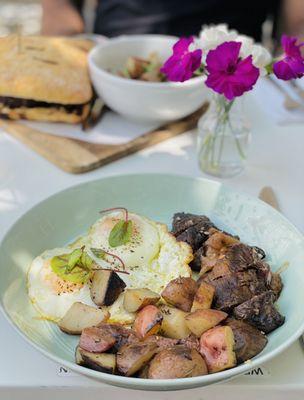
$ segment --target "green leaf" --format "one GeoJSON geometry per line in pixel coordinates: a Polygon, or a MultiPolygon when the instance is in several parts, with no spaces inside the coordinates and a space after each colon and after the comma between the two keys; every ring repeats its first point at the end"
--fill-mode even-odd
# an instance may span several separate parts
{"type": "Polygon", "coordinates": [[[77,249],[73,250],[69,257],[68,262],[69,271],[73,270],[73,269],[75,266],[79,261],[82,255],[83,251],[80,249],[77,249]]]}
{"type": "Polygon", "coordinates": [[[91,251],[95,256],[96,257],[100,259],[104,259],[106,254],[104,250],[96,248],[90,248],[91,251]]]}
{"type": "Polygon", "coordinates": [[[265,67],[267,74],[272,74],[273,72],[273,62],[271,62],[271,63],[265,66],[265,67]]]}
{"type": "Polygon", "coordinates": [[[131,238],[133,225],[131,220],[127,221],[123,220],[120,220],[113,228],[110,233],[109,238],[109,243],[111,247],[117,247],[126,244],[131,238]]]}
{"type": "Polygon", "coordinates": [[[94,262],[92,258],[85,252],[84,251],[80,259],[81,265],[84,269],[91,270],[93,263],[94,262]]]}
{"type": "Polygon", "coordinates": [[[85,252],[81,249],[75,249],[72,253],[68,254],[63,254],[58,256],[54,256],[51,260],[50,264],[52,269],[54,273],[64,280],[74,283],[83,283],[87,282],[90,278],[93,272],[92,270],[93,262],[92,258],[85,252]]]}

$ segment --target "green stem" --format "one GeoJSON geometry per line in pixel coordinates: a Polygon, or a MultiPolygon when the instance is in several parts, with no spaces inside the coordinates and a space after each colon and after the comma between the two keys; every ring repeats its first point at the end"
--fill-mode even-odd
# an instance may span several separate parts
{"type": "Polygon", "coordinates": [[[234,130],[232,128],[230,120],[229,119],[229,124],[232,132],[233,132],[234,137],[237,149],[241,158],[244,160],[246,159],[246,157],[243,151],[242,147],[238,138],[234,132],[234,130]]]}

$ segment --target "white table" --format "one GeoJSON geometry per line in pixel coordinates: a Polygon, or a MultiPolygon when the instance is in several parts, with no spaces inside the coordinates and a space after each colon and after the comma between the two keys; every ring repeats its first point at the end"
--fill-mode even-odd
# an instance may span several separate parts
{"type": "MultiPolygon", "coordinates": [[[[0,239],[11,224],[22,214],[39,201],[60,190],[78,183],[111,175],[141,172],[163,172],[195,176],[202,176],[197,164],[193,133],[188,133],[116,162],[90,173],[75,176],[64,173],[30,150],[4,133],[0,133],[0,239]]],[[[302,125],[280,127],[271,122],[262,111],[253,97],[249,97],[246,107],[253,123],[253,137],[247,170],[241,175],[228,181],[228,185],[256,196],[263,185],[270,185],[276,191],[282,211],[300,230],[304,231],[304,215],[303,211],[304,189],[303,181],[304,163],[304,130],[302,125]]],[[[59,366],[50,361],[33,349],[7,324],[0,314],[0,340],[2,344],[0,367],[0,399],[7,400],[20,399],[26,400],[62,398],[76,400],[82,398],[103,399],[109,396],[113,400],[125,395],[135,400],[142,398],[143,393],[110,387],[66,371],[59,366]]],[[[178,400],[190,395],[192,399],[247,399],[280,399],[299,400],[304,398],[304,352],[296,342],[292,347],[272,362],[255,371],[251,375],[238,378],[230,382],[203,389],[197,389],[186,392],[163,393],[147,392],[144,395],[147,400],[154,399],[178,400]]]]}

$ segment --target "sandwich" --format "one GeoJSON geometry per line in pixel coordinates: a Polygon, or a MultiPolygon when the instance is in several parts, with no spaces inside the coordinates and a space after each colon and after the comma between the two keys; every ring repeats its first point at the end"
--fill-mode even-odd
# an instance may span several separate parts
{"type": "Polygon", "coordinates": [[[19,37],[15,35],[0,38],[0,117],[16,120],[21,119],[58,122],[75,123],[83,122],[89,115],[93,97],[93,92],[87,66],[87,54],[92,45],[90,41],[55,37],[30,36],[26,37],[19,37]]]}

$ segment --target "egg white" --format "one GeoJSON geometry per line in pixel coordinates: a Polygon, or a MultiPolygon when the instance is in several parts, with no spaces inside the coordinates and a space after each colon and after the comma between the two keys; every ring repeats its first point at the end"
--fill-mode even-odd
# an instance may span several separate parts
{"type": "Polygon", "coordinates": [[[88,284],[81,285],[79,284],[70,284],[59,278],[52,270],[50,265],[50,261],[53,256],[70,253],[73,249],[69,248],[54,248],[56,249],[46,251],[34,259],[29,269],[27,277],[27,284],[28,292],[31,302],[40,314],[42,318],[57,322],[59,320],[64,316],[73,303],[78,301],[90,305],[95,306],[90,297],[90,289],[88,284]],[[60,289],[58,285],[62,285],[64,289],[60,289]]]}
{"type": "MultiPolygon", "coordinates": [[[[129,213],[129,219],[133,221],[133,229],[135,230],[129,243],[125,245],[113,248],[108,243],[109,234],[118,218],[123,218],[124,214],[115,212],[106,215],[96,222],[89,231],[89,235],[87,241],[87,246],[101,248],[114,254],[119,256],[124,262],[129,275],[124,274],[120,274],[121,279],[126,283],[126,288],[147,288],[159,294],[170,281],[180,276],[185,277],[191,276],[191,270],[188,264],[192,261],[193,255],[191,247],[187,244],[183,242],[178,242],[174,236],[168,232],[168,227],[164,224],[158,223],[137,214],[129,213]]],[[[110,317],[109,322],[125,324],[131,324],[134,320],[136,314],[127,312],[123,306],[123,300],[124,294],[123,294],[109,307],[110,317]]]]}

